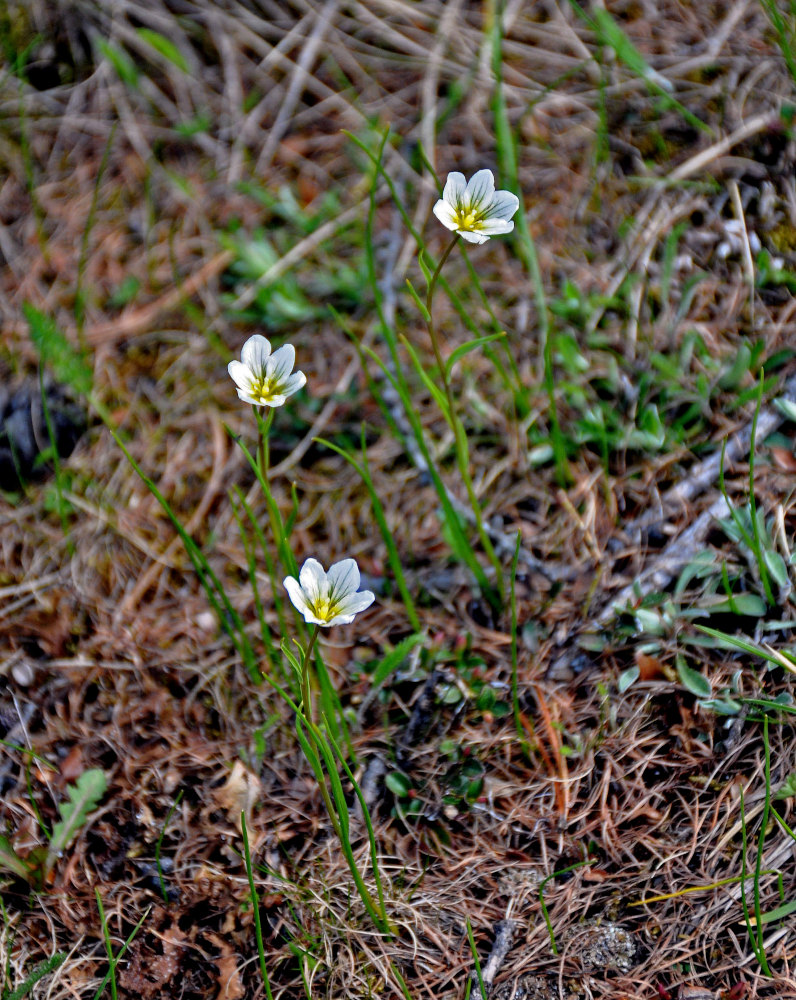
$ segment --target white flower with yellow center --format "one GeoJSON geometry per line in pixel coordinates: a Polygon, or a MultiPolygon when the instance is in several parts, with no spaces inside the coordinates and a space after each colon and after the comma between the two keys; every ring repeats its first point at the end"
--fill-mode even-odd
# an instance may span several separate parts
{"type": "Polygon", "coordinates": [[[433,207],[434,214],[445,227],[456,232],[468,242],[479,244],[486,242],[488,237],[511,232],[515,226],[511,219],[519,207],[519,199],[512,192],[505,190],[496,191],[492,171],[482,168],[467,183],[463,174],[459,172],[452,172],[448,174],[442,197],[433,207]]]}
{"type": "Polygon", "coordinates": [[[349,624],[357,614],[371,605],[376,598],[371,591],[358,591],[360,574],[356,561],[350,557],[332,565],[327,574],[319,562],[311,557],[304,562],[297,581],[292,575],[284,579],[284,585],[293,604],[302,614],[306,622],[323,626],[349,624]]]}
{"type": "Polygon", "coordinates": [[[275,407],[283,405],[287,398],[306,384],[306,377],[302,371],[293,372],[295,361],[295,348],[287,343],[272,353],[270,343],[263,335],[256,334],[249,338],[242,348],[241,361],[234,360],[227,365],[229,374],[236,384],[240,399],[253,405],[275,407]]]}

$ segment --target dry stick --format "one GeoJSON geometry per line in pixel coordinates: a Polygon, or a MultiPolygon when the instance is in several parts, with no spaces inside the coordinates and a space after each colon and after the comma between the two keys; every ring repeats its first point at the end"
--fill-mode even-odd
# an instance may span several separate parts
{"type": "MultiPolygon", "coordinates": [[[[639,544],[644,529],[670,518],[717,482],[722,459],[721,452],[717,452],[693,467],[686,478],[667,491],[663,498],[659,509],[643,514],[625,526],[623,533],[635,547],[639,544]]],[[[744,428],[729,438],[724,453],[725,467],[729,468],[750,451],[752,419],[744,428]]],[[[785,419],[778,410],[768,406],[762,408],[758,417],[756,441],[762,440],[775,430],[785,419]]],[[[780,398],[796,404],[796,376],[792,376],[785,384],[780,398]]]]}
{"type": "MultiPolygon", "coordinates": [[[[488,959],[482,970],[482,978],[485,986],[491,987],[495,977],[500,970],[508,953],[511,949],[516,925],[513,920],[506,918],[495,925],[496,936],[488,959]]],[[[472,987],[470,995],[471,1000],[488,1000],[482,997],[477,974],[474,969],[471,975],[472,987]]]]}
{"type": "Polygon", "coordinates": [[[225,250],[212,257],[182,283],[145,307],[134,311],[129,311],[113,321],[97,324],[86,330],[86,338],[89,344],[96,345],[109,344],[148,330],[154,325],[161,316],[176,308],[185,300],[191,297],[212,279],[225,270],[235,257],[232,251],[225,250]]]}
{"type": "MultiPolygon", "coordinates": [[[[615,605],[622,606],[656,590],[664,589],[681,569],[695,558],[704,546],[704,539],[716,519],[728,516],[729,509],[722,495],[685,530],[673,539],[633,585],[626,587],[603,607],[594,622],[601,623],[613,616],[615,605]]],[[[717,481],[722,458],[721,453],[717,453],[698,466],[694,475],[667,492],[664,503],[670,514],[717,481]]],[[[724,452],[725,469],[747,452],[751,446],[751,420],[743,431],[731,438],[724,452]]],[[[766,437],[786,418],[770,406],[760,411],[757,423],[755,444],[766,437]]],[[[632,539],[638,544],[642,528],[661,519],[657,512],[653,517],[646,515],[629,525],[632,539]]],[[[792,376],[786,383],[781,397],[796,405],[796,376],[792,376]]]]}
{"type": "MultiPolygon", "coordinates": [[[[653,188],[644,206],[637,215],[637,220],[627,239],[625,252],[617,265],[613,277],[604,293],[606,300],[611,300],[632,268],[656,233],[660,232],[662,223],[668,211],[667,205],[660,205],[660,196],[665,187],[692,177],[723,156],[741,142],[779,123],[781,119],[779,112],[766,112],[754,116],[729,135],[696,154],[672,171],[653,188]]],[[[589,331],[593,333],[602,318],[603,310],[596,310],[589,323],[589,331]]]]}
{"type": "Polygon", "coordinates": [[[292,74],[285,97],[273,125],[269,130],[265,144],[257,161],[254,174],[263,174],[269,164],[278,145],[289,128],[295,107],[303,91],[312,66],[315,60],[324,37],[331,26],[332,20],[339,6],[339,0],[328,0],[318,13],[316,23],[305,42],[292,74]]]}

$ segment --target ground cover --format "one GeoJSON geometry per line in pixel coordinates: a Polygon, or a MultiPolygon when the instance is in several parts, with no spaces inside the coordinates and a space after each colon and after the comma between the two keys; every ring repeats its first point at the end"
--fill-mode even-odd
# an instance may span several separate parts
{"type": "Polygon", "coordinates": [[[2,9],[0,232],[3,390],[0,394],[0,914],[0,997],[412,997],[792,997],[794,943],[793,579],[796,392],[793,8],[781,3],[569,3],[244,2],[33,0],[2,9]],[[484,170],[520,199],[513,230],[478,245],[455,242],[428,301],[425,291],[452,238],[433,212],[449,172],[484,170]],[[307,560],[355,559],[374,602],[351,622],[312,633],[281,584],[307,560]],[[226,370],[254,333],[293,348],[306,383],[260,424],[226,370]]]}

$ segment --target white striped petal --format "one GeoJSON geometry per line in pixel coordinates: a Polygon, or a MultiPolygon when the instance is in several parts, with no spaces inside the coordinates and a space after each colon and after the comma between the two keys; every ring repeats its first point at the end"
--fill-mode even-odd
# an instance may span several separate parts
{"type": "Polygon", "coordinates": [[[458,213],[448,201],[444,200],[438,200],[433,207],[433,213],[442,224],[447,228],[452,231],[456,230],[459,224],[459,220],[458,213]]]}
{"type": "Polygon", "coordinates": [[[465,200],[470,210],[479,213],[487,209],[491,202],[495,193],[495,187],[494,178],[491,170],[483,169],[476,172],[467,184],[465,195],[465,200]]]}
{"type": "Polygon", "coordinates": [[[486,243],[489,237],[473,231],[459,229],[458,232],[461,237],[468,242],[475,244],[481,244],[486,243]]]}
{"type": "Polygon", "coordinates": [[[256,375],[261,375],[264,373],[267,360],[271,353],[271,346],[269,341],[263,336],[259,334],[255,334],[247,340],[242,349],[241,356],[242,363],[247,367],[256,375]]]}
{"type": "Polygon", "coordinates": [[[455,208],[461,205],[464,201],[467,186],[464,175],[459,172],[451,172],[448,175],[443,192],[442,200],[455,208]]]}
{"type": "Polygon", "coordinates": [[[495,235],[505,234],[513,231],[514,227],[514,222],[499,218],[487,219],[479,223],[478,230],[479,233],[488,237],[495,235]]]}
{"type": "Polygon", "coordinates": [[[485,218],[491,218],[498,217],[508,220],[516,213],[519,207],[519,199],[514,193],[505,190],[501,190],[494,193],[491,203],[486,210],[483,216],[485,218]]]}

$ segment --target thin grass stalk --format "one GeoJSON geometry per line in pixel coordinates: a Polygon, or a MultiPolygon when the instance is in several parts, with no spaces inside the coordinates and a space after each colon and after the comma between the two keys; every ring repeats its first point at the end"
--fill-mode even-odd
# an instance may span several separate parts
{"type": "Polygon", "coordinates": [[[377,354],[369,348],[363,348],[364,352],[380,367],[400,396],[416,442],[442,507],[445,522],[450,532],[456,556],[464,561],[473,574],[480,587],[485,594],[492,592],[492,588],[481,565],[476,558],[468,539],[462,527],[460,518],[453,506],[425,441],[422,426],[401,382],[396,378],[377,354]]]}
{"type": "Polygon", "coordinates": [[[164,902],[168,904],[169,901],[161,864],[160,857],[161,848],[166,829],[170,821],[172,816],[182,800],[183,794],[183,789],[180,789],[163,822],[155,847],[155,860],[161,892],[164,902]]]}
{"type": "MultiPolygon", "coordinates": [[[[760,949],[757,933],[758,928],[753,927],[746,893],[748,835],[746,826],[744,796],[743,788],[739,787],[741,815],[742,850],[741,897],[743,912],[748,934],[753,951],[764,974],[770,975],[765,952],[760,949]]],[[[756,881],[753,886],[753,892],[755,896],[755,912],[759,907],[758,885],[756,881]]]]}
{"type": "Polygon", "coordinates": [[[425,307],[425,318],[436,361],[439,368],[447,401],[448,420],[454,432],[455,452],[460,475],[465,488],[475,521],[477,533],[482,546],[495,571],[499,601],[489,600],[500,611],[504,592],[502,566],[484,526],[482,509],[474,488],[470,471],[470,456],[466,432],[461,420],[458,416],[447,370],[442,358],[435,325],[433,319],[433,303],[434,293],[443,267],[453,249],[459,240],[459,236],[457,232],[446,248],[432,274],[428,284],[425,307]]]}
{"type": "Polygon", "coordinates": [[[357,866],[349,836],[347,805],[344,792],[335,765],[334,757],[326,739],[321,731],[302,715],[297,715],[296,730],[300,745],[316,774],[316,779],[327,809],[328,814],[346,860],[359,895],[371,919],[378,930],[389,935],[393,932],[385,912],[380,914],[357,866]],[[332,790],[331,796],[324,780],[318,753],[323,760],[332,790]],[[306,733],[303,733],[302,723],[313,736],[314,754],[306,733]],[[313,759],[318,763],[313,765],[313,759]]]}
{"type": "MultiPolygon", "coordinates": [[[[128,936],[124,943],[115,957],[116,966],[127,950],[151,911],[152,907],[150,904],[145,911],[128,936]]],[[[110,967],[94,996],[93,1000],[99,1000],[111,978],[111,970],[110,967]]]]}
{"type": "Polygon", "coordinates": [[[551,949],[554,955],[558,956],[559,953],[557,948],[555,936],[547,907],[544,900],[544,889],[548,882],[559,876],[581,868],[593,865],[597,859],[586,859],[559,870],[554,871],[547,876],[540,882],[538,891],[540,906],[546,925],[550,939],[551,945],[551,949]]]}
{"type": "Polygon", "coordinates": [[[368,834],[373,874],[376,884],[380,910],[385,923],[389,924],[386,911],[386,906],[380,870],[378,860],[378,854],[375,834],[366,800],[356,779],[339,747],[329,733],[327,728],[327,737],[345,772],[353,788],[362,811],[368,834]]]}
{"type": "Polygon", "coordinates": [[[510,609],[511,621],[510,625],[511,643],[511,677],[513,714],[517,736],[526,758],[530,761],[530,750],[522,722],[518,688],[518,620],[516,594],[516,579],[519,556],[521,549],[522,535],[518,530],[516,543],[511,565],[510,588],[510,609]]]}
{"type": "Polygon", "coordinates": [[[259,684],[262,678],[254,651],[239,615],[231,603],[224,588],[199,547],[187,533],[168,502],[153,481],[143,471],[127,448],[103,407],[96,407],[115,441],[136,473],[141,479],[164,510],[181,539],[207,597],[221,624],[231,639],[241,657],[253,682],[259,684]]]}
{"type": "MultiPolygon", "coordinates": [[[[283,636],[288,633],[287,621],[284,611],[284,603],[281,596],[276,573],[276,566],[269,547],[263,530],[251,507],[242,491],[236,486],[234,488],[235,496],[245,512],[251,525],[266,563],[266,570],[271,586],[271,597],[277,617],[280,632],[283,636]]],[[[284,663],[281,658],[277,657],[274,650],[274,657],[279,660],[280,670],[285,673],[284,663]]],[[[270,628],[267,636],[271,637],[270,628]]],[[[263,635],[264,642],[267,642],[265,635],[263,635]]]]}
{"type": "Polygon", "coordinates": [[[333,752],[329,744],[334,745],[338,755],[343,758],[329,730],[328,718],[322,716],[327,727],[326,735],[315,723],[311,692],[310,667],[312,648],[320,632],[320,626],[316,625],[306,650],[302,650],[301,664],[284,642],[283,650],[301,679],[302,704],[296,708],[296,731],[299,742],[313,770],[333,827],[347,861],[361,899],[377,928],[392,935],[392,929],[386,914],[380,883],[378,879],[381,914],[377,913],[377,908],[356,864],[349,836],[348,809],[333,752]],[[331,798],[324,778],[320,757],[325,765],[332,791],[331,798]]]}
{"type": "Polygon", "coordinates": [[[760,536],[760,526],[757,519],[754,476],[755,466],[756,436],[758,421],[762,403],[764,373],[761,369],[756,404],[751,429],[749,459],[749,506],[754,543],[753,549],[758,567],[767,603],[773,608],[775,602],[760,536]]]}
{"type": "Polygon", "coordinates": [[[421,631],[421,623],[406,581],[401,560],[391,531],[387,522],[385,511],[376,491],[369,469],[365,444],[364,422],[361,431],[361,464],[342,448],[334,443],[323,438],[314,438],[315,441],[333,450],[348,462],[357,472],[365,485],[370,498],[374,516],[386,547],[389,562],[405,607],[408,619],[415,632],[421,631]]]}
{"type": "Polygon", "coordinates": [[[755,862],[754,895],[755,929],[759,954],[762,958],[761,969],[767,977],[771,975],[765,950],[764,935],[764,928],[760,896],[760,887],[764,847],[771,806],[771,770],[768,714],[764,714],[763,723],[764,769],[765,794],[755,862]]]}
{"type": "Polygon", "coordinates": [[[254,547],[249,541],[240,513],[236,504],[240,501],[240,492],[236,487],[228,493],[233,514],[244,551],[249,579],[252,590],[256,613],[260,627],[261,634],[269,663],[272,669],[275,667],[275,648],[270,629],[267,624],[257,578],[256,557],[254,547]]]}
{"type": "Polygon", "coordinates": [[[469,944],[475,967],[480,991],[481,1000],[486,1000],[488,994],[485,985],[482,973],[470,920],[468,915],[466,919],[466,928],[469,944]]]}
{"type": "Polygon", "coordinates": [[[413,1000],[406,983],[403,977],[394,962],[390,962],[390,967],[399,984],[404,1000],[413,1000]]]}
{"type": "Polygon", "coordinates": [[[565,442],[557,412],[551,331],[545,289],[535,245],[525,214],[518,178],[518,163],[514,136],[509,119],[503,88],[502,61],[502,0],[493,0],[491,33],[492,65],[495,83],[492,102],[499,161],[505,186],[519,197],[521,209],[517,217],[518,249],[532,282],[536,302],[544,385],[548,398],[548,415],[551,431],[551,440],[559,485],[565,487],[571,484],[572,476],[569,466],[565,442]]]}
{"type": "Polygon", "coordinates": [[[273,996],[268,975],[259,909],[259,898],[254,881],[252,863],[245,813],[241,811],[241,829],[243,841],[245,865],[250,891],[255,927],[255,932],[261,976],[269,1000],[273,1000],[273,996]]]}
{"type": "Polygon", "coordinates": [[[95,888],[95,893],[106,952],[108,957],[110,978],[111,994],[112,1000],[117,1000],[116,965],[117,961],[113,951],[112,943],[105,913],[99,889],[95,888]]]}
{"type": "Polygon", "coordinates": [[[74,297],[74,314],[79,346],[84,357],[88,357],[89,349],[84,337],[85,314],[85,300],[83,290],[83,282],[88,259],[89,243],[95,220],[102,182],[108,164],[113,143],[119,122],[115,121],[111,126],[94,182],[91,203],[82,235],[80,251],[77,266],[77,276],[74,297]]]}
{"type": "Polygon", "coordinates": [[[57,439],[47,398],[44,382],[44,368],[39,366],[39,387],[42,409],[45,420],[52,457],[58,514],[70,557],[74,555],[75,549],[67,516],[67,508],[64,500],[63,471],[57,446],[57,439]]]}

